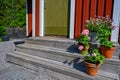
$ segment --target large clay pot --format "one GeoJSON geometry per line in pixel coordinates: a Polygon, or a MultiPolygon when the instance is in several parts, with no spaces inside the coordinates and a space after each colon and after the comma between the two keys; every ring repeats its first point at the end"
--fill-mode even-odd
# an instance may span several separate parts
{"type": "Polygon", "coordinates": [[[100,66],[101,66],[100,62],[99,64],[95,64],[89,63],[85,61],[84,62],[85,66],[86,64],[87,73],[92,76],[96,76],[98,72],[100,66]]]}
{"type": "Polygon", "coordinates": [[[101,44],[100,49],[103,56],[104,54],[105,58],[112,58],[113,55],[115,50],[115,47],[110,48],[102,45],[101,44]]]}

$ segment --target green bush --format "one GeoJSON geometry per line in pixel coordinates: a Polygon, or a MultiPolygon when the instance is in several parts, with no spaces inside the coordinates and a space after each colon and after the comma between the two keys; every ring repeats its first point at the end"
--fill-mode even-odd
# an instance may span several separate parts
{"type": "Polygon", "coordinates": [[[0,42],[2,42],[2,39],[0,37],[0,42]]]}
{"type": "Polygon", "coordinates": [[[0,37],[3,36],[7,35],[6,34],[6,27],[4,26],[0,26],[0,37]]]}

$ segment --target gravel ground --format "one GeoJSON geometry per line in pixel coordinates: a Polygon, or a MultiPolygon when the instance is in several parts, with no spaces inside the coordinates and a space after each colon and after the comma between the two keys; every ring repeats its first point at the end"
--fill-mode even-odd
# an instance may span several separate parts
{"type": "Polygon", "coordinates": [[[13,64],[7,63],[6,58],[6,54],[11,52],[15,51],[16,48],[14,43],[16,42],[16,44],[19,44],[20,41],[24,41],[24,39],[12,39],[12,40],[4,42],[0,42],[0,70],[4,69],[12,65],[13,64]]]}
{"type": "Polygon", "coordinates": [[[11,52],[15,50],[15,46],[13,42],[14,41],[8,41],[6,42],[0,42],[0,70],[4,69],[12,65],[8,63],[6,61],[6,54],[11,52]]]}

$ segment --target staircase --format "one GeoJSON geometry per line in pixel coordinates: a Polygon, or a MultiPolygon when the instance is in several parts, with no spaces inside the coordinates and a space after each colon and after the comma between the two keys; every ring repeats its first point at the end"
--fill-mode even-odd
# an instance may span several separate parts
{"type": "MultiPolygon", "coordinates": [[[[119,73],[118,69],[120,68],[120,61],[118,55],[120,54],[116,51],[113,58],[111,59],[106,59],[104,63],[101,67],[97,76],[96,77],[88,76],[90,75],[86,74],[86,70],[84,65],[83,62],[83,58],[81,54],[79,54],[79,50],[77,48],[76,42],[73,40],[61,38],[45,37],[34,37],[36,38],[30,37],[32,38],[27,38],[24,44],[22,44],[16,45],[16,51],[15,51],[11,53],[7,54],[7,61],[12,62],[10,63],[16,64],[20,66],[25,67],[31,70],[33,70],[43,75],[47,75],[54,78],[50,80],[119,80],[119,73]]],[[[41,80],[43,80],[42,78],[41,80]]]]}

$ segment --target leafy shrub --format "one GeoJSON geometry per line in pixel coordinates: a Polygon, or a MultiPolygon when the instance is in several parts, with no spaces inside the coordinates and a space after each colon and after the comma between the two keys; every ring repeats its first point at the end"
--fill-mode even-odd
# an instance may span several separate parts
{"type": "Polygon", "coordinates": [[[6,34],[6,27],[4,26],[0,26],[0,37],[3,36],[7,35],[6,34]]]}

